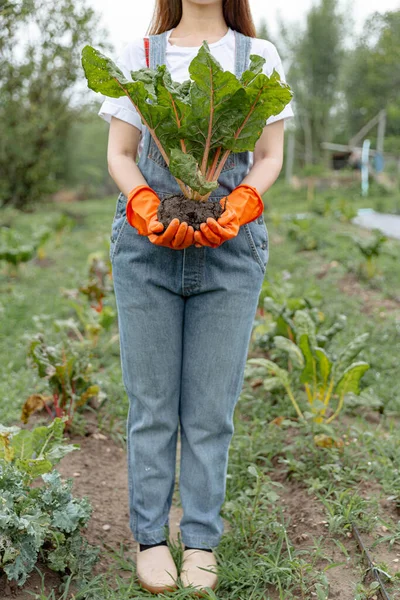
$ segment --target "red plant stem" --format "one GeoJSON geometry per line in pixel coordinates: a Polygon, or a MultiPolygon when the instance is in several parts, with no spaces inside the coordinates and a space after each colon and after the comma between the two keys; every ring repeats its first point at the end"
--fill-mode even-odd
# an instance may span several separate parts
{"type": "Polygon", "coordinates": [[[58,402],[59,397],[60,396],[56,393],[53,394],[55,411],[57,417],[59,417],[63,415],[63,411],[58,402]]]}
{"type": "Polygon", "coordinates": [[[218,167],[213,175],[213,179],[217,181],[222,171],[224,165],[231,151],[230,150],[226,150],[223,155],[219,164],[218,167]]]}
{"type": "Polygon", "coordinates": [[[212,164],[208,170],[207,173],[206,177],[207,181],[212,181],[213,179],[218,160],[222,150],[222,147],[218,147],[212,164]]]}
{"type": "MultiPolygon", "coordinates": [[[[120,83],[117,78],[114,78],[115,81],[132,103],[137,111],[143,122],[148,129],[155,143],[166,163],[169,167],[169,159],[165,151],[155,133],[155,128],[151,128],[149,124],[141,112],[139,108],[133,101],[131,97],[128,93],[123,87],[120,83]]],[[[190,195],[188,188],[181,180],[175,178],[185,197],[189,197],[190,195]]]]}
{"type": "Polygon", "coordinates": [[[49,415],[53,418],[54,415],[53,414],[51,410],[45,401],[44,402],[44,406],[49,415]]]}
{"type": "Polygon", "coordinates": [[[207,165],[211,142],[214,110],[214,91],[213,87],[211,69],[210,70],[211,90],[210,111],[210,115],[209,122],[208,131],[202,163],[201,168],[201,172],[205,177],[207,165]]]}
{"type": "Polygon", "coordinates": [[[70,404],[68,412],[68,422],[72,422],[71,415],[73,403],[74,398],[75,394],[75,387],[72,381],[71,384],[71,390],[72,392],[71,397],[70,404]]]}

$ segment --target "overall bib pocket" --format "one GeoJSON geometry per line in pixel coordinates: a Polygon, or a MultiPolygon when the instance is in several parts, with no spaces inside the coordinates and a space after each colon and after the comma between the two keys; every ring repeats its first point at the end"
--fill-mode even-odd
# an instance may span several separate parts
{"type": "Polygon", "coordinates": [[[110,249],[109,253],[110,261],[112,262],[124,227],[127,222],[126,217],[126,209],[127,199],[121,191],[118,197],[116,204],[116,208],[111,228],[110,243],[110,249]]]}
{"type": "Polygon", "coordinates": [[[264,218],[264,215],[260,215],[257,219],[248,223],[243,226],[250,249],[252,255],[260,267],[263,273],[265,274],[269,256],[269,239],[268,232],[264,218]]]}

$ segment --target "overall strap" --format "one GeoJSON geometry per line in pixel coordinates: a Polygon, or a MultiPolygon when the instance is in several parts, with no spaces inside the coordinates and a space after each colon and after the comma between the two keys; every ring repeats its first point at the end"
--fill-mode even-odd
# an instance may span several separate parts
{"type": "Polygon", "coordinates": [[[149,38],[145,36],[144,40],[145,58],[147,67],[149,68],[149,38]]]}
{"type": "Polygon", "coordinates": [[[251,48],[251,37],[246,36],[235,30],[234,29],[235,37],[235,74],[237,78],[240,78],[249,65],[249,59],[251,48]]]}
{"type": "Polygon", "coordinates": [[[150,35],[148,39],[149,41],[149,62],[148,66],[155,70],[158,65],[165,64],[165,60],[166,40],[167,32],[163,32],[162,34],[150,35]]]}

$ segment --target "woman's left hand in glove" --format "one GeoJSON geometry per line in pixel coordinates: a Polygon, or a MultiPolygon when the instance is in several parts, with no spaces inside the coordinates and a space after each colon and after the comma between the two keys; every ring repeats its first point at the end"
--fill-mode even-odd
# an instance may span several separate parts
{"type": "Polygon", "coordinates": [[[241,184],[234,189],[227,197],[220,200],[221,207],[224,207],[226,201],[226,208],[222,215],[217,221],[209,216],[206,223],[200,224],[200,231],[195,231],[194,236],[197,247],[204,246],[217,247],[225,241],[237,235],[240,226],[256,219],[263,213],[264,207],[262,199],[256,188],[245,184],[241,184]]]}

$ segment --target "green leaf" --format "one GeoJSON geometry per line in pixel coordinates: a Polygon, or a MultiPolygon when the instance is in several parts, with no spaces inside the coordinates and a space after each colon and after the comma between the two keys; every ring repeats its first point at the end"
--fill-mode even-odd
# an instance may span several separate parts
{"type": "Polygon", "coordinates": [[[316,325],[314,321],[307,310],[297,310],[293,318],[295,326],[296,332],[296,337],[297,341],[304,334],[308,335],[310,345],[313,349],[317,345],[316,336],[316,325]]]}
{"type": "Polygon", "coordinates": [[[193,189],[197,191],[202,195],[205,195],[215,189],[220,185],[215,181],[208,182],[202,174],[195,158],[191,154],[186,154],[178,149],[171,150],[171,157],[169,167],[172,174],[177,178],[182,180],[193,189]]]}
{"type": "Polygon", "coordinates": [[[249,465],[247,469],[248,472],[252,475],[257,478],[259,477],[259,473],[257,469],[254,465],[249,465]]]}
{"type": "Polygon", "coordinates": [[[274,342],[276,347],[287,352],[294,365],[300,368],[303,368],[305,363],[303,354],[298,346],[289,339],[282,336],[274,336],[274,342]]]}
{"type": "Polygon", "coordinates": [[[247,361],[247,363],[252,364],[263,367],[272,375],[273,375],[286,387],[289,383],[289,375],[287,371],[281,368],[272,361],[262,358],[252,358],[247,361]]]}
{"type": "Polygon", "coordinates": [[[149,70],[147,74],[145,68],[132,73],[137,75],[138,79],[130,83],[113,61],[105,56],[99,51],[89,46],[85,46],[82,52],[82,63],[88,83],[88,87],[109,97],[116,97],[127,96],[138,111],[144,123],[158,138],[176,134],[176,127],[171,120],[171,112],[169,108],[152,103],[154,88],[153,82],[156,76],[154,71],[149,70]]]}
{"type": "Polygon", "coordinates": [[[87,502],[72,500],[69,503],[63,506],[58,510],[53,511],[52,526],[64,532],[69,533],[73,531],[85,521],[88,517],[88,509],[86,504],[87,502]]]}
{"type": "Polygon", "coordinates": [[[359,392],[359,383],[362,376],[370,367],[368,363],[360,361],[361,362],[354,363],[347,368],[337,383],[335,387],[335,391],[339,396],[346,393],[351,392],[358,396],[359,392]]]}
{"type": "Polygon", "coordinates": [[[243,72],[240,81],[245,86],[249,85],[255,78],[259,73],[262,73],[263,67],[266,61],[264,57],[252,54],[251,53],[250,57],[250,62],[249,69],[243,72]]]}
{"type": "Polygon", "coordinates": [[[132,81],[139,81],[142,83],[150,98],[154,100],[156,97],[156,91],[155,86],[157,74],[157,71],[150,68],[143,68],[136,71],[131,71],[131,75],[132,81]]]}
{"type": "Polygon", "coordinates": [[[307,334],[303,333],[299,339],[298,344],[303,354],[305,361],[305,365],[303,370],[300,376],[300,381],[303,383],[309,383],[313,381],[316,367],[316,361],[312,353],[309,338],[307,334]]]}
{"type": "Polygon", "coordinates": [[[319,367],[319,372],[324,388],[327,386],[328,379],[331,372],[332,364],[329,358],[324,349],[319,347],[314,348],[319,367]]]}
{"type": "Polygon", "coordinates": [[[346,346],[338,356],[338,360],[335,367],[337,376],[340,377],[341,375],[365,346],[367,341],[369,338],[369,332],[357,336],[346,346]]]}
{"type": "Polygon", "coordinates": [[[49,472],[53,467],[52,463],[48,460],[43,458],[36,459],[17,459],[15,462],[16,467],[20,470],[28,474],[33,479],[34,479],[44,474],[49,472]]]}
{"type": "Polygon", "coordinates": [[[125,95],[125,87],[128,81],[122,71],[116,66],[114,62],[99,51],[87,45],[82,49],[82,64],[89,88],[96,92],[99,92],[107,96],[117,98],[125,95]]]}
{"type": "Polygon", "coordinates": [[[278,73],[275,69],[270,77],[260,72],[243,90],[239,90],[232,99],[233,108],[239,107],[236,112],[237,116],[234,122],[232,130],[222,141],[222,145],[234,152],[253,151],[256,143],[263,132],[267,118],[279,114],[290,101],[293,94],[289,86],[281,81],[278,73]]]}
{"type": "Polygon", "coordinates": [[[277,389],[282,389],[283,385],[282,381],[276,377],[273,377],[269,378],[265,378],[263,382],[263,386],[264,390],[269,391],[273,391],[277,389]]]}
{"type": "MultiPolygon", "coordinates": [[[[12,462],[19,469],[34,479],[42,474],[47,473],[68,453],[80,447],[77,445],[69,445],[64,443],[63,436],[65,424],[63,420],[59,418],[55,418],[49,426],[39,426],[32,430],[22,429],[16,429],[14,434],[11,429],[8,433],[8,446],[12,451],[12,462]]],[[[6,450],[4,434],[0,436],[0,458],[5,457],[6,450]]]]}

